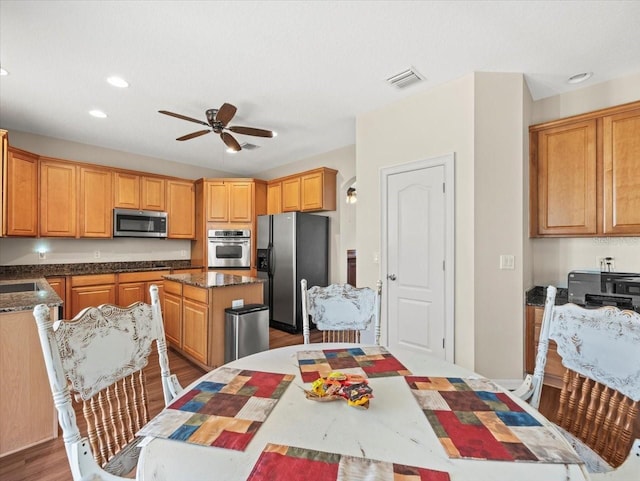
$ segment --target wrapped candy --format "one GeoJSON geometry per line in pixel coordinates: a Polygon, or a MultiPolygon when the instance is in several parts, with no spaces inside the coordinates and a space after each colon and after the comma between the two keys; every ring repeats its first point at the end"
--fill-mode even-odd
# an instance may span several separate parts
{"type": "Polygon", "coordinates": [[[318,401],[332,401],[340,399],[345,399],[350,406],[358,407],[366,409],[369,407],[369,400],[373,397],[372,390],[368,383],[367,379],[359,375],[350,375],[337,372],[332,372],[326,377],[319,378],[313,382],[310,391],[305,390],[307,398],[318,401]]]}

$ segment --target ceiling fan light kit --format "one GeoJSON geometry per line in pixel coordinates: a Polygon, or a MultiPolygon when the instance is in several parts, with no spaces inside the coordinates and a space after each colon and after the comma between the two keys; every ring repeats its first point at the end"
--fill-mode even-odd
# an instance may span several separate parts
{"type": "Polygon", "coordinates": [[[184,120],[200,124],[209,128],[194,132],[177,138],[176,140],[181,141],[189,140],[212,132],[218,134],[227,147],[227,152],[237,152],[242,150],[242,145],[228,132],[244,135],[248,135],[267,138],[271,138],[277,135],[273,131],[251,127],[235,126],[227,126],[236,113],[237,108],[230,103],[225,103],[218,109],[210,109],[206,110],[205,115],[207,122],[164,110],[158,112],[184,120]]]}

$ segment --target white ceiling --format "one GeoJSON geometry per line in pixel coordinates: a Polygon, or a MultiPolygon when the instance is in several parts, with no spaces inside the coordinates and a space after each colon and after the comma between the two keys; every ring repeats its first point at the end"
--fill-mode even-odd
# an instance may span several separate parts
{"type": "Polygon", "coordinates": [[[196,1],[0,1],[0,63],[11,75],[0,77],[0,127],[29,132],[246,175],[355,143],[355,116],[475,71],[523,72],[534,100],[640,71],[640,1],[453,1],[196,1]],[[177,143],[175,138],[205,127],[156,113],[162,109],[205,120],[205,109],[218,107],[226,101],[239,107],[231,124],[277,130],[278,138],[268,139],[236,135],[237,141],[258,144],[261,148],[229,155],[216,133],[177,143]],[[401,91],[388,85],[385,79],[413,65],[427,80],[401,91]],[[577,86],[566,83],[568,76],[585,71],[595,72],[591,80],[577,86]],[[129,89],[116,89],[105,82],[106,77],[116,74],[131,82],[129,89]],[[106,120],[90,117],[87,112],[95,107],[108,113],[106,120]]]}

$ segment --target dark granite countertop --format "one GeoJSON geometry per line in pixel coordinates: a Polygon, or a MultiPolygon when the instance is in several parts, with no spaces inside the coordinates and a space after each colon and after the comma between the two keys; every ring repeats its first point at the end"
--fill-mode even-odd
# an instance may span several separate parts
{"type": "Polygon", "coordinates": [[[211,288],[242,285],[262,283],[266,280],[254,277],[231,275],[225,274],[214,271],[210,271],[206,273],[196,274],[174,274],[162,276],[166,279],[202,288],[211,288]]]}
{"type": "Polygon", "coordinates": [[[56,264],[24,265],[0,266],[0,279],[23,279],[39,277],[50,277],[101,274],[142,271],[194,268],[201,268],[204,266],[193,266],[190,260],[165,260],[159,261],[118,262],[100,263],[56,264]]]}
{"type": "MultiPolygon", "coordinates": [[[[545,302],[546,298],[546,294],[547,286],[535,286],[526,292],[526,305],[544,307],[545,302]]],[[[568,302],[568,288],[557,288],[557,292],[555,300],[555,305],[562,305],[568,302]]]]}
{"type": "MultiPolygon", "coordinates": [[[[21,311],[26,310],[32,310],[37,304],[45,304],[50,307],[60,306],[64,303],[44,278],[24,278],[19,281],[20,284],[25,283],[33,283],[37,285],[38,290],[34,290],[6,293],[0,293],[0,313],[21,311]]],[[[17,281],[7,280],[0,280],[0,286],[7,285],[17,284],[17,281]]]]}

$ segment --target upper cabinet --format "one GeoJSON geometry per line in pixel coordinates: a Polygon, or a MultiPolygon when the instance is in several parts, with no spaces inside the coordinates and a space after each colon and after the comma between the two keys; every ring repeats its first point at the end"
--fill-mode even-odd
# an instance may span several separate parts
{"type": "Polygon", "coordinates": [[[640,102],[629,104],[530,127],[530,236],[535,237],[569,237],[611,235],[640,235],[640,102]]]}
{"type": "Polygon", "coordinates": [[[630,111],[612,115],[608,115],[603,118],[603,168],[604,172],[603,187],[604,221],[603,232],[608,235],[638,235],[640,231],[640,108],[630,111]]]}
{"type": "Polygon", "coordinates": [[[44,158],[40,160],[40,237],[75,237],[77,233],[78,167],[76,164],[44,158]]]}
{"type": "Polygon", "coordinates": [[[168,218],[168,237],[178,239],[195,239],[195,190],[193,182],[174,180],[170,179],[166,181],[166,199],[168,218]]]}
{"type": "Polygon", "coordinates": [[[79,180],[80,184],[78,201],[79,207],[78,228],[80,237],[107,238],[112,237],[113,224],[112,205],[113,192],[112,183],[112,173],[109,169],[82,165],[79,169],[79,180]]]}
{"type": "Polygon", "coordinates": [[[8,135],[6,130],[0,129],[0,238],[6,233],[6,228],[4,207],[6,203],[4,196],[6,192],[6,168],[8,152],[8,135]]]}
{"type": "Polygon", "coordinates": [[[6,163],[3,170],[3,180],[4,184],[3,193],[5,227],[3,233],[10,236],[35,237],[38,233],[38,155],[10,147],[8,147],[6,163]]]}
{"type": "Polygon", "coordinates": [[[145,210],[163,211],[166,209],[165,190],[165,179],[158,177],[136,175],[132,173],[115,171],[113,175],[114,189],[114,207],[119,208],[125,208],[145,210]]]}
{"type": "Polygon", "coordinates": [[[304,212],[313,211],[327,211],[336,209],[336,181],[337,171],[323,167],[294,175],[269,181],[267,200],[267,211],[271,214],[283,212],[300,211],[304,212]]]}
{"type": "Polygon", "coordinates": [[[263,190],[264,182],[251,179],[243,179],[239,180],[227,179],[219,179],[215,180],[206,180],[205,185],[206,213],[206,221],[217,223],[239,223],[248,224],[253,222],[254,216],[263,213],[255,210],[256,202],[256,190],[263,190]]]}

